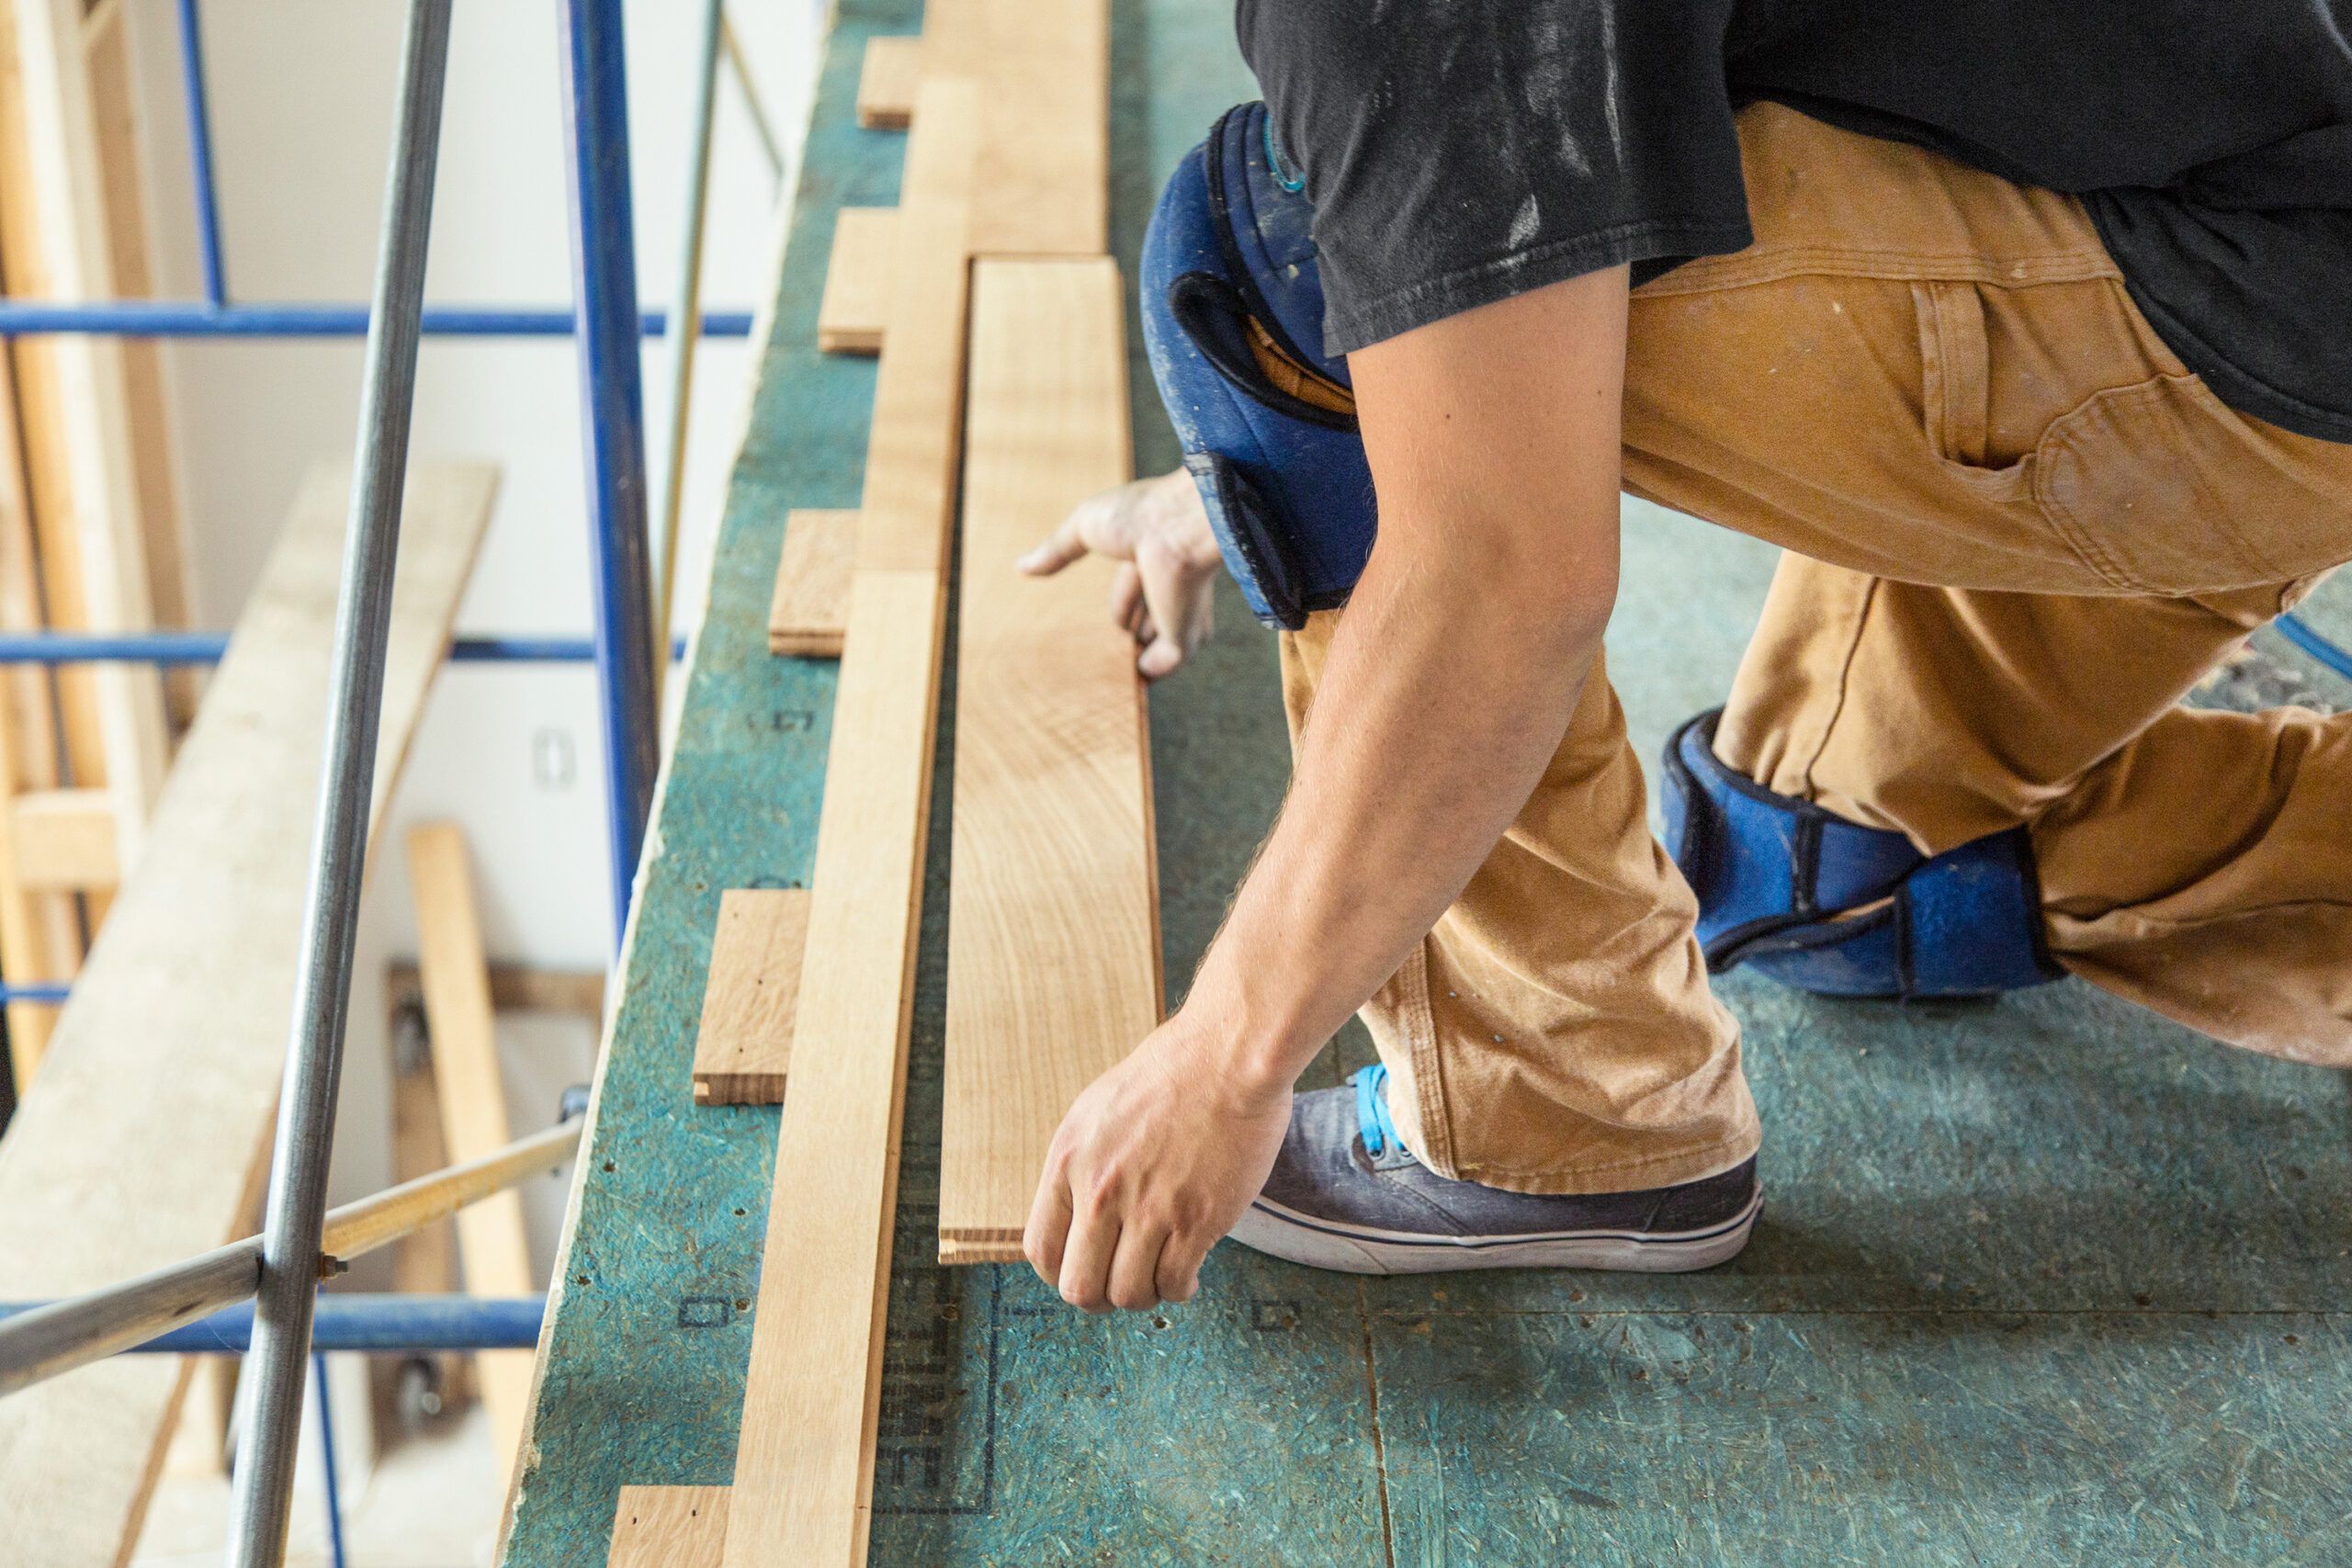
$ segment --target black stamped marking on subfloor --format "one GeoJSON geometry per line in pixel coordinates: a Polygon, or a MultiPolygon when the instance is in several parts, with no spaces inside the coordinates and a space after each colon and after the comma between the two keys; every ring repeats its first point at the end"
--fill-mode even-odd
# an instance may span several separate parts
{"type": "Polygon", "coordinates": [[[927,1256],[935,1244],[936,1213],[931,1205],[901,1204],[898,1219],[876,1449],[874,1510],[876,1514],[986,1515],[993,1509],[1001,1271],[994,1267],[956,1268],[908,1262],[927,1256]],[[982,1403],[981,1438],[977,1451],[956,1437],[969,1427],[955,1418],[958,1406],[976,1397],[982,1403]],[[978,1294],[985,1276],[985,1312],[977,1314],[966,1292],[978,1294]]]}
{"type": "Polygon", "coordinates": [[[706,1295],[681,1295],[678,1304],[677,1324],[681,1329],[703,1329],[726,1326],[733,1320],[734,1306],[728,1297],[706,1295]]]}

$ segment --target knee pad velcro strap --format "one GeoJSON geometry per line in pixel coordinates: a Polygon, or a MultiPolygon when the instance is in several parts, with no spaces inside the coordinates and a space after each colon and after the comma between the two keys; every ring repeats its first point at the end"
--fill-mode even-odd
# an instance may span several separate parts
{"type": "Polygon", "coordinates": [[[1772,793],[1724,766],[1712,750],[1719,708],[1685,723],[1667,746],[1663,792],[1668,849],[1700,898],[1698,935],[1712,973],[1747,964],[1783,984],[1825,995],[1911,998],[1981,996],[2042,984],[2062,973],[2048,956],[2030,837],[2022,827],[1987,836],[1932,857],[1923,856],[1899,833],[1862,827],[1804,802],[1772,793]]]}
{"type": "Polygon", "coordinates": [[[1323,299],[1311,232],[1312,209],[1297,179],[1280,163],[1261,103],[1230,110],[1171,175],[1144,240],[1140,304],[1148,363],[1231,573],[1259,619],[1295,630],[1310,612],[1343,604],[1369,557],[1376,525],[1372,481],[1359,433],[1346,364],[1304,346],[1320,344],[1323,299]]]}

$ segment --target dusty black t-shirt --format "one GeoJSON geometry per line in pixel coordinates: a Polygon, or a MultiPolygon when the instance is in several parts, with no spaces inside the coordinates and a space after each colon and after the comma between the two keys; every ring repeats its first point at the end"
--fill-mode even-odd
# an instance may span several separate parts
{"type": "Polygon", "coordinates": [[[1238,0],[1239,41],[1316,207],[1329,351],[1340,354],[1475,306],[1623,262],[1643,281],[1688,258],[1740,250],[1751,240],[1732,115],[1736,105],[1768,97],[1855,130],[1916,142],[2014,180],[2080,195],[2138,305],[2180,358],[2238,410],[2315,438],[2352,438],[2352,0],[1238,0]]]}

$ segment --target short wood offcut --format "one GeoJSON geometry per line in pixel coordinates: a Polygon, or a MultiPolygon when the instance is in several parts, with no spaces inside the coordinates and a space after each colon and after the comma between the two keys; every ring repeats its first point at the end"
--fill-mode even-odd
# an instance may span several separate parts
{"type": "Polygon", "coordinates": [[[774,1104],[785,1098],[811,897],[807,889],[730,889],[722,896],[701,1012],[693,1070],[695,1100],[700,1104],[774,1104]]]}

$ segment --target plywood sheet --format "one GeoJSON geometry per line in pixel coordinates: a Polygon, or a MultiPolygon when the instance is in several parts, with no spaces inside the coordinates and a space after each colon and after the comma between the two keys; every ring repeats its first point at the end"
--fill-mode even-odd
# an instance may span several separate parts
{"type": "MultiPolygon", "coordinates": [[[[314,802],[321,774],[333,615],[350,486],[345,465],[324,464],[306,479],[159,801],[149,841],[93,949],[37,1078],[0,1145],[0,1300],[48,1299],[107,1284],[234,1239],[264,1168],[290,1021],[314,802]]],[[[135,1532],[183,1385],[181,1361],[133,1355],[88,1366],[0,1403],[0,1532],[11,1562],[37,1568],[108,1563],[135,1532]]],[[[379,823],[444,650],[496,487],[492,468],[435,463],[410,473],[373,799],[379,823]]]]}
{"type": "Polygon", "coordinates": [[[811,897],[806,889],[729,889],[722,895],[698,1029],[693,1072],[695,1100],[701,1104],[774,1104],[785,1099],[811,897]]]}
{"type": "Polygon", "coordinates": [[[843,646],[851,572],[855,556],[859,513],[854,510],[797,509],[788,513],[768,616],[767,632],[769,649],[774,654],[838,659],[843,646]]]}
{"type": "Polygon", "coordinates": [[[1110,259],[983,260],[975,268],[963,520],[939,1248],[942,1262],[1018,1261],[1022,1232],[1050,1139],[1072,1100],[1159,1022],[1161,990],[1144,695],[1131,640],[1103,612],[1111,563],[1094,557],[1046,580],[1019,575],[1012,564],[1084,498],[1129,478],[1126,364],[1120,273],[1110,259]]]}

